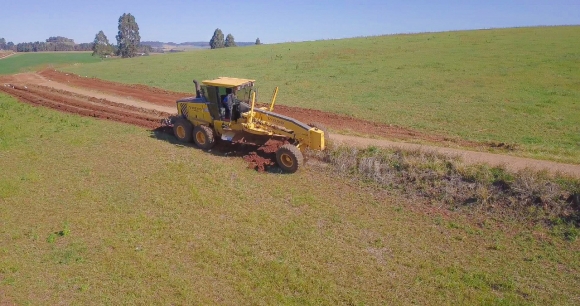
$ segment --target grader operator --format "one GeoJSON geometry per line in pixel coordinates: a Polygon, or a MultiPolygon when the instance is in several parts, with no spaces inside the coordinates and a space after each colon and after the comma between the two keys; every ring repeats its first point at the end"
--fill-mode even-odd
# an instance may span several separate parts
{"type": "Polygon", "coordinates": [[[276,88],[269,108],[255,106],[256,100],[255,80],[225,77],[215,79],[202,81],[201,85],[194,79],[197,95],[177,100],[177,115],[169,118],[168,125],[172,125],[175,136],[181,142],[193,142],[200,148],[207,150],[212,148],[218,140],[231,141],[245,134],[264,143],[270,138],[285,139],[288,143],[280,147],[276,153],[276,162],[283,171],[294,173],[304,164],[303,151],[307,149],[316,150],[325,150],[325,132],[318,127],[305,124],[295,119],[273,112],[278,89],[276,88]]]}

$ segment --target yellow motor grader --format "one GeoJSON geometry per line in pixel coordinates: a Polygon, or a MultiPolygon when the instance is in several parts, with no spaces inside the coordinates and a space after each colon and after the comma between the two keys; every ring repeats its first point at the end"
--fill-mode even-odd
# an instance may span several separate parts
{"type": "Polygon", "coordinates": [[[201,85],[195,80],[196,95],[177,100],[177,115],[167,119],[166,124],[172,126],[176,138],[182,142],[193,142],[201,149],[208,150],[212,148],[219,139],[226,141],[233,141],[249,135],[254,139],[258,139],[263,143],[272,138],[288,141],[276,151],[276,162],[284,172],[295,173],[304,163],[303,152],[306,148],[313,150],[325,150],[325,131],[321,126],[307,125],[295,119],[273,112],[278,89],[275,90],[269,107],[256,107],[256,97],[255,80],[226,77],[221,77],[212,80],[204,80],[201,85]]]}

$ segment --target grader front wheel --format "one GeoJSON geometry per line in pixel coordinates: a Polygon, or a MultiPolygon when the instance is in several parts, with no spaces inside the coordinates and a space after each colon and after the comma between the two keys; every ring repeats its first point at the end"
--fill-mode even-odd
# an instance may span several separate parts
{"type": "Polygon", "coordinates": [[[297,171],[303,164],[304,160],[302,152],[295,146],[290,144],[285,144],[279,148],[276,152],[276,156],[277,162],[279,166],[282,170],[286,172],[293,173],[297,171]]]}

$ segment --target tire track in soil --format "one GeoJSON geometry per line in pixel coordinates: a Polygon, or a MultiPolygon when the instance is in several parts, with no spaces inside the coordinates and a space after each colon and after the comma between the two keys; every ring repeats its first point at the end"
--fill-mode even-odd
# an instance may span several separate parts
{"type": "Polygon", "coordinates": [[[41,86],[12,84],[8,85],[5,84],[0,87],[0,91],[5,92],[15,97],[21,101],[37,106],[43,106],[69,113],[121,122],[148,128],[155,128],[159,126],[160,120],[167,115],[160,112],[157,116],[138,108],[134,108],[127,106],[120,107],[109,101],[101,101],[100,105],[92,101],[90,97],[84,97],[80,95],[72,95],[68,96],[62,93],[56,93],[45,90],[41,86]]]}

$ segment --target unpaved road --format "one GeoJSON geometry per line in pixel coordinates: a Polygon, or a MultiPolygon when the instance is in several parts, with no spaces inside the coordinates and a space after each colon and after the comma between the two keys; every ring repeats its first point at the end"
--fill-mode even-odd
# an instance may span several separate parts
{"type": "Polygon", "coordinates": [[[450,156],[455,156],[460,157],[466,164],[472,164],[485,163],[494,166],[504,166],[508,169],[515,171],[522,170],[528,168],[535,170],[546,170],[552,173],[557,173],[559,172],[577,177],[580,177],[580,165],[574,165],[534,159],[498,154],[448,148],[406,143],[372,139],[343,135],[331,135],[331,139],[353,146],[362,148],[372,146],[391,148],[398,148],[408,150],[418,150],[443,154],[450,156]]]}
{"type": "Polygon", "coordinates": [[[3,59],[4,59],[11,56],[17,54],[14,52],[4,52],[0,53],[0,60],[3,59]]]}
{"type": "MultiPolygon", "coordinates": [[[[31,104],[45,106],[67,112],[128,123],[154,129],[158,127],[161,119],[175,113],[175,100],[182,97],[191,96],[193,93],[180,93],[167,91],[140,85],[129,85],[82,77],[49,70],[38,73],[19,74],[0,78],[0,90],[12,95],[23,101],[31,104]]],[[[552,173],[558,172],[580,178],[580,165],[575,165],[496,154],[383,140],[335,134],[331,134],[331,140],[359,147],[373,146],[389,148],[397,148],[428,151],[461,157],[467,164],[486,163],[493,166],[502,165],[511,170],[517,171],[527,168],[538,170],[546,170],[552,173]]],[[[347,129],[362,133],[410,140],[417,139],[457,144],[467,147],[476,147],[484,144],[443,137],[435,135],[429,135],[403,128],[382,124],[368,122],[349,117],[306,109],[278,106],[275,111],[307,123],[320,122],[332,128],[347,129]]]]}

